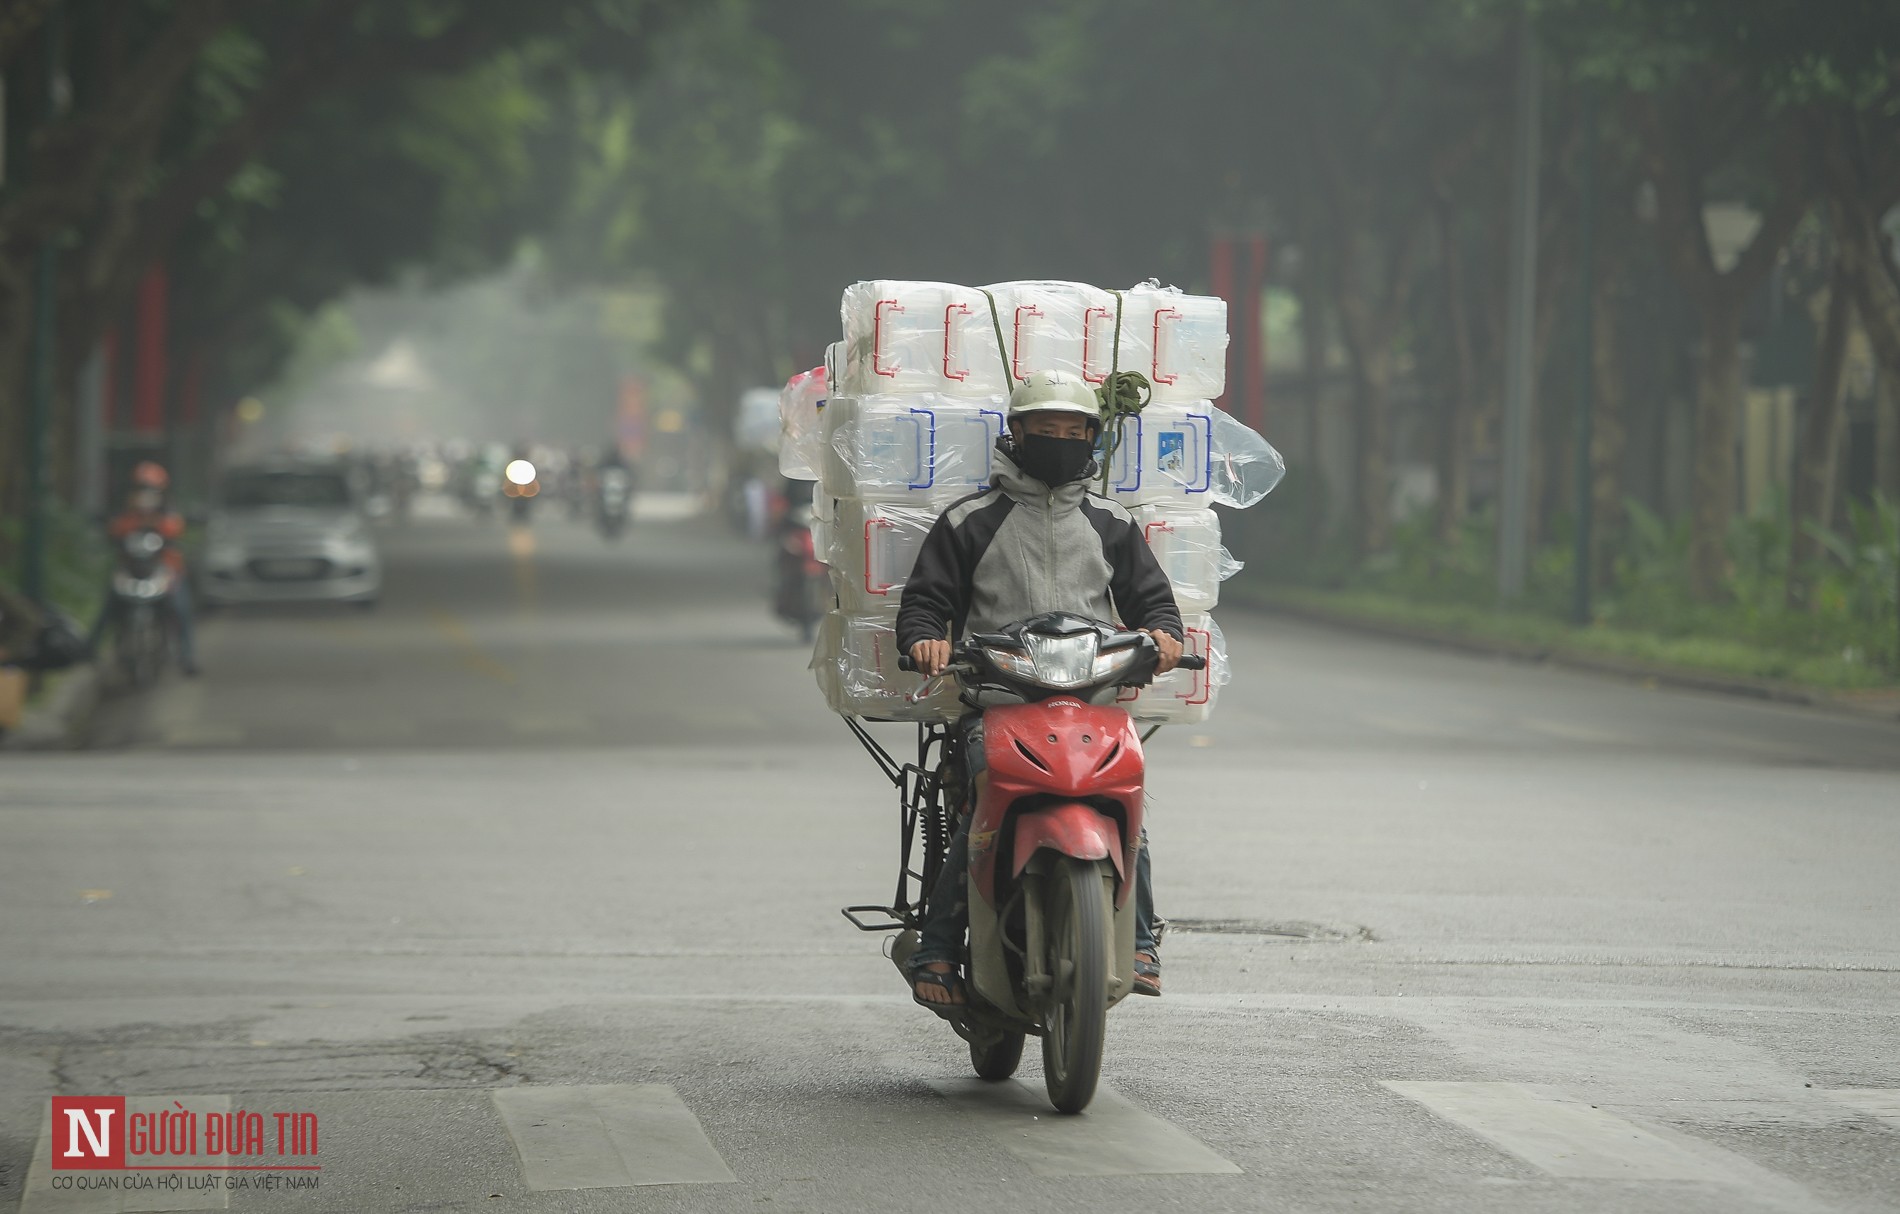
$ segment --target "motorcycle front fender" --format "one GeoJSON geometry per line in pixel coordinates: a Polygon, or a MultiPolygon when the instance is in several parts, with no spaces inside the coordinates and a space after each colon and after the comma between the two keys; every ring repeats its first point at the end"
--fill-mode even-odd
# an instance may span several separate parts
{"type": "Polygon", "coordinates": [[[1124,876],[1121,840],[1118,823],[1093,806],[1079,802],[1067,802],[1019,813],[1014,825],[1013,874],[1019,877],[1036,854],[1045,850],[1087,861],[1110,859],[1119,880],[1124,876]]]}

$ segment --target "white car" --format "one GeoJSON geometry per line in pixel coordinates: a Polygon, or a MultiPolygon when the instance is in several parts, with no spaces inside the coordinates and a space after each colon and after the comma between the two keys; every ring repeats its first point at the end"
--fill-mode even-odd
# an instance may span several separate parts
{"type": "Polygon", "coordinates": [[[346,469],[336,464],[286,463],[235,467],[226,473],[208,524],[202,564],[202,596],[209,605],[278,602],[349,602],[366,608],[378,601],[383,569],[369,526],[354,495],[346,469]]]}

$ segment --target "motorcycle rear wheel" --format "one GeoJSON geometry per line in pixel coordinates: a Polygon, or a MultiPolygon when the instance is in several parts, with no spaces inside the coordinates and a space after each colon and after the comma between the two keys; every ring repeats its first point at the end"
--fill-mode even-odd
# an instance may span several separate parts
{"type": "Polygon", "coordinates": [[[1045,946],[1048,969],[1055,981],[1045,1013],[1042,1051],[1046,1091],[1057,1112],[1079,1113],[1089,1104],[1097,1087],[1104,1044],[1107,1012],[1108,888],[1098,864],[1065,856],[1045,880],[1047,904],[1044,908],[1045,946]]]}
{"type": "Polygon", "coordinates": [[[1002,1081],[1014,1075],[1020,1063],[1027,1035],[1021,1032],[1004,1032],[1001,1037],[981,1045],[974,1041],[970,1043],[970,1054],[973,1067],[979,1078],[991,1081],[1002,1081]]]}

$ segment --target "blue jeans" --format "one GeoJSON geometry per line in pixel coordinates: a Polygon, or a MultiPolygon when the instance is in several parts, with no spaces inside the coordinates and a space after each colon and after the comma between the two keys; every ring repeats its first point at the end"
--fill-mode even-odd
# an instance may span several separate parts
{"type": "MultiPolygon", "coordinates": [[[[967,887],[968,835],[972,815],[964,814],[954,835],[944,864],[928,899],[918,950],[906,963],[913,972],[923,965],[940,962],[958,963],[968,923],[967,887]]],[[[1155,955],[1156,942],[1149,848],[1144,827],[1137,859],[1135,895],[1136,907],[1135,952],[1155,955]]]]}

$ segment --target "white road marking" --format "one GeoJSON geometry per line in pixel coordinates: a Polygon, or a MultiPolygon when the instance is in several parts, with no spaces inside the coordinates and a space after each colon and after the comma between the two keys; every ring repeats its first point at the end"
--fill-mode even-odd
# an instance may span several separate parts
{"type": "Polygon", "coordinates": [[[736,1179],[692,1113],[668,1084],[533,1086],[493,1089],[491,1096],[521,1159],[523,1181],[530,1190],[543,1191],[676,1184],[736,1183],[736,1179]]]}
{"type": "Polygon", "coordinates": [[[509,719],[510,728],[518,735],[568,735],[594,732],[592,722],[583,714],[570,712],[548,711],[544,712],[518,714],[509,719]]]}
{"type": "Polygon", "coordinates": [[[1356,714],[1356,719],[1363,724],[1392,733],[1404,736],[1437,739],[1465,738],[1471,736],[1468,731],[1432,722],[1383,714],[1356,714]]]}
{"type": "Polygon", "coordinates": [[[179,747],[241,745],[247,737],[247,731],[242,727],[198,722],[185,725],[164,728],[159,731],[160,738],[164,745],[179,747]]]}
{"type": "Polygon", "coordinates": [[[1493,1143],[1501,1149],[1554,1176],[1571,1179],[1638,1181],[1694,1181],[1703,1183],[1754,1186],[1763,1178],[1763,1170],[1719,1149],[1678,1136],[1655,1132],[1554,1089],[1511,1083],[1385,1081],[1384,1086],[1493,1143]]]}
{"type": "Polygon", "coordinates": [[[1859,1088],[1830,1090],[1820,1093],[1828,1098],[1853,1108],[1867,1115],[1878,1119],[1895,1128],[1900,1130],[1900,1089],[1859,1088]]]}
{"type": "MultiPolygon", "coordinates": [[[[214,1185],[207,1184],[208,1178],[225,1176],[229,1173],[205,1171],[164,1172],[132,1171],[53,1172],[51,1165],[52,1131],[49,1100],[18,1214],[117,1214],[228,1209],[229,1193],[220,1180],[214,1185]],[[81,1177],[88,1183],[120,1187],[53,1189],[55,1174],[61,1178],[81,1177]],[[178,1188],[169,1187],[175,1177],[178,1188]],[[190,1188],[193,1183],[207,1187],[190,1188]]],[[[203,1114],[230,1111],[229,1096],[127,1096],[126,1115],[163,1112],[172,1109],[174,1099],[200,1115],[200,1144],[203,1140],[203,1114]]],[[[229,1164],[229,1155],[166,1156],[166,1162],[203,1167],[229,1164]]]]}
{"type": "Polygon", "coordinates": [[[1591,744],[1616,746],[1632,744],[1633,740],[1628,736],[1569,723],[1537,718],[1526,718],[1521,722],[1525,727],[1535,732],[1564,740],[1591,744]]]}
{"type": "Polygon", "coordinates": [[[1169,1122],[1142,1111],[1103,1085],[1085,1112],[1077,1117],[1058,1114],[1050,1107],[1040,1082],[991,1083],[976,1079],[932,1080],[930,1086],[967,1114],[982,1121],[994,1141],[1040,1176],[1075,1176],[1165,1174],[1237,1174],[1243,1170],[1169,1122]]]}
{"type": "Polygon", "coordinates": [[[418,734],[418,727],[415,721],[409,719],[387,718],[359,718],[348,720],[338,720],[333,723],[332,732],[338,740],[349,742],[368,742],[412,738],[418,734]]]}

